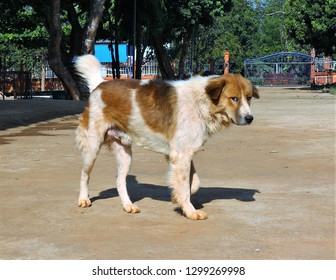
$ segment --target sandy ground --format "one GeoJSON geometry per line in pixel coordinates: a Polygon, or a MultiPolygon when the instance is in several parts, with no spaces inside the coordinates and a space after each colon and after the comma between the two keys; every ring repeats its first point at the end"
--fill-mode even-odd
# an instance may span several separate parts
{"type": "Polygon", "coordinates": [[[77,124],[78,113],[82,111],[84,103],[80,102],[43,100],[0,101],[0,248],[0,259],[273,259],[335,259],[335,96],[301,89],[275,88],[261,88],[261,99],[252,102],[255,120],[249,127],[233,127],[212,138],[195,157],[195,163],[203,186],[193,198],[194,205],[208,213],[209,217],[206,221],[192,221],[185,218],[170,201],[170,191],[165,180],[167,165],[162,155],[136,148],[134,150],[134,160],[128,181],[131,198],[141,209],[141,214],[128,214],[123,211],[114,185],[116,170],[112,152],[102,150],[92,175],[90,192],[93,203],[92,207],[85,209],[78,208],[77,204],[81,159],[74,142],[74,130],[77,124]]]}

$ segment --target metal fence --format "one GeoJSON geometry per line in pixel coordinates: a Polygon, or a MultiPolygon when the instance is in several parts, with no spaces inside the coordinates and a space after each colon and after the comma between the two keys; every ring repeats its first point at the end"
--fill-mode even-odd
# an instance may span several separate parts
{"type": "MultiPolygon", "coordinates": [[[[160,72],[159,67],[157,61],[152,60],[154,61],[150,61],[143,63],[142,68],[142,76],[153,76],[155,77],[160,75],[160,72]]],[[[133,69],[132,65],[125,64],[121,64],[120,67],[120,75],[123,76],[132,76],[133,74],[133,69]]],[[[111,77],[113,76],[113,72],[112,67],[110,64],[104,64],[101,70],[103,78],[104,77],[111,77]]]]}
{"type": "Polygon", "coordinates": [[[5,72],[0,72],[0,91],[4,94],[3,97],[4,99],[4,96],[14,96],[14,98],[20,97],[21,98],[31,98],[32,96],[31,72],[25,71],[3,71],[5,72]]]}

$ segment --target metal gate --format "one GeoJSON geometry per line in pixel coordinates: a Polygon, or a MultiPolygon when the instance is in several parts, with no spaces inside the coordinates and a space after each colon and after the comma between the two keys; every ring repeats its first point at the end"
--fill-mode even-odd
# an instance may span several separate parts
{"type": "Polygon", "coordinates": [[[308,85],[310,80],[310,72],[312,60],[311,56],[303,53],[289,52],[282,52],[253,59],[248,59],[244,61],[244,65],[245,77],[252,81],[254,84],[259,85],[271,86],[276,85],[308,85]]]}

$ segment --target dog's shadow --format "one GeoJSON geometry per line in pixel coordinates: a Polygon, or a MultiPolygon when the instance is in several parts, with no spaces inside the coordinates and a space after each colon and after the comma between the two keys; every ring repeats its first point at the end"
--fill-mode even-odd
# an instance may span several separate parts
{"type": "MultiPolygon", "coordinates": [[[[192,196],[192,202],[195,208],[199,209],[203,208],[203,204],[209,203],[214,200],[234,199],[245,202],[250,202],[255,201],[254,195],[261,192],[255,189],[231,188],[213,187],[209,187],[203,188],[201,187],[197,193],[192,196]]],[[[141,200],[145,198],[150,198],[154,200],[165,201],[171,201],[171,189],[166,186],[161,186],[150,184],[143,184],[138,182],[135,176],[131,175],[127,175],[127,188],[131,199],[134,203],[141,200]]],[[[91,202],[93,203],[98,200],[111,198],[118,197],[118,193],[116,188],[112,188],[103,191],[99,193],[99,195],[91,198],[91,202]]]]}

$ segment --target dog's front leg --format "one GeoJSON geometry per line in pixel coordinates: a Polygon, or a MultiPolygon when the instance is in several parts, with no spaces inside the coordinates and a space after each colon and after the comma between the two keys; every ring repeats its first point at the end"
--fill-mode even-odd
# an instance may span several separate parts
{"type": "Polygon", "coordinates": [[[170,156],[170,182],[173,189],[173,196],[181,208],[183,212],[189,219],[198,220],[202,220],[207,218],[207,214],[205,212],[196,210],[190,201],[190,183],[191,171],[192,165],[191,156],[179,153],[175,153],[170,156]]]}

